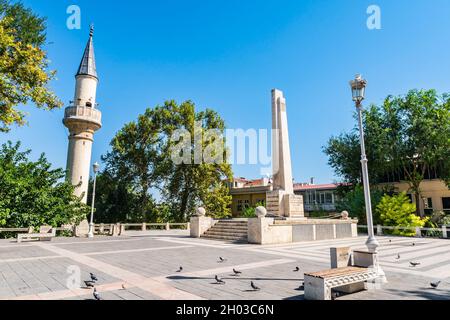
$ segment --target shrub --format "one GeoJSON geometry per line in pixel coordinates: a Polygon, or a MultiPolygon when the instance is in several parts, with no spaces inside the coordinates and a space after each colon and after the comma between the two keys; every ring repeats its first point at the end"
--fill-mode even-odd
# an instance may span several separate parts
{"type": "Polygon", "coordinates": [[[393,196],[385,195],[377,206],[376,211],[379,216],[381,221],[385,226],[404,227],[409,227],[412,229],[402,230],[394,230],[391,234],[406,236],[415,236],[415,227],[424,227],[429,218],[422,219],[415,214],[416,210],[416,205],[411,203],[405,192],[393,196]]]}
{"type": "Polygon", "coordinates": [[[265,207],[265,204],[260,202],[256,204],[255,205],[255,206],[247,208],[246,208],[242,214],[242,217],[245,218],[255,218],[256,216],[256,208],[259,207],[265,207]]]}

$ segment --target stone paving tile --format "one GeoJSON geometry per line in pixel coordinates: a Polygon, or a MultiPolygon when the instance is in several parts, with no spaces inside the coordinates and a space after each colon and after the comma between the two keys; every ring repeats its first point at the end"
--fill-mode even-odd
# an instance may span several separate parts
{"type": "Polygon", "coordinates": [[[71,259],[63,258],[61,259],[51,259],[20,262],[4,263],[0,262],[0,299],[7,298],[13,296],[23,296],[48,292],[55,291],[67,290],[67,280],[70,275],[68,272],[68,266],[76,266],[80,268],[81,276],[81,281],[90,279],[89,272],[94,272],[99,279],[99,283],[110,283],[118,280],[98,270],[93,269],[88,266],[78,264],[71,259]]]}
{"type": "MultiPolygon", "coordinates": [[[[134,301],[141,300],[160,300],[160,298],[145,291],[138,288],[130,288],[125,290],[119,290],[104,292],[99,292],[102,299],[107,300],[136,300],[134,301]]],[[[90,293],[85,295],[70,298],[62,299],[63,300],[95,300],[92,294],[93,290],[85,290],[90,293]]]]}
{"type": "Polygon", "coordinates": [[[278,259],[263,253],[256,253],[247,255],[235,250],[223,248],[209,249],[195,246],[187,249],[143,252],[119,254],[120,253],[101,256],[95,256],[96,259],[126,269],[131,269],[140,274],[149,277],[173,274],[182,266],[185,272],[189,272],[215,268],[229,266],[231,272],[231,266],[240,264],[244,264],[263,261],[269,259],[278,259]],[[218,263],[220,255],[228,260],[224,263],[218,263]]]}
{"type": "Polygon", "coordinates": [[[26,245],[21,246],[19,243],[15,245],[6,247],[0,247],[0,263],[3,260],[21,259],[25,258],[38,257],[49,256],[53,256],[54,254],[46,250],[32,246],[26,245]]]}
{"type": "Polygon", "coordinates": [[[219,285],[215,284],[214,276],[182,279],[172,281],[172,285],[183,290],[189,290],[195,294],[210,299],[248,299],[252,300],[273,299],[282,299],[291,298],[299,296],[302,292],[297,290],[303,281],[303,273],[292,272],[298,263],[292,262],[293,263],[283,264],[243,271],[241,276],[234,276],[232,272],[224,273],[217,275],[227,283],[224,285],[219,285]],[[250,285],[252,280],[262,290],[257,292],[253,291],[250,285]]]}
{"type": "Polygon", "coordinates": [[[136,238],[138,239],[133,239],[117,240],[109,242],[105,242],[101,241],[83,243],[85,242],[75,243],[70,243],[66,244],[62,243],[57,243],[57,245],[63,248],[74,252],[83,254],[96,253],[125,250],[134,249],[144,249],[164,247],[175,247],[180,245],[172,243],[166,243],[158,241],[148,238],[136,238]]]}
{"type": "MultiPolygon", "coordinates": [[[[303,292],[299,287],[303,281],[303,272],[329,269],[329,248],[335,246],[344,246],[349,245],[355,248],[364,247],[365,238],[267,246],[235,245],[225,242],[187,238],[185,232],[174,232],[154,231],[138,237],[116,238],[100,237],[93,239],[58,238],[47,244],[64,250],[45,251],[46,242],[38,246],[33,244],[15,245],[5,241],[0,241],[0,299],[10,298],[52,292],[67,291],[66,282],[70,275],[67,271],[69,266],[78,266],[81,271],[81,280],[89,280],[89,272],[94,272],[99,279],[99,285],[115,284],[101,293],[102,297],[109,300],[120,300],[159,299],[158,293],[145,287],[139,288],[129,288],[125,282],[126,290],[114,290],[121,286],[122,280],[66,257],[47,258],[59,254],[77,253],[81,257],[86,254],[96,260],[148,278],[156,277],[156,281],[165,281],[166,285],[205,299],[236,300],[278,300],[282,299],[303,300],[303,292]],[[237,265],[246,266],[241,277],[232,276],[232,268],[237,265]],[[226,281],[226,285],[216,285],[214,278],[215,272],[226,281]],[[249,281],[254,281],[262,290],[257,292],[251,290],[249,281]],[[228,260],[223,263],[217,263],[220,255],[228,260]],[[180,265],[184,268],[183,273],[175,273],[180,265]],[[292,272],[297,265],[301,268],[301,272],[292,272]],[[146,251],[159,248],[163,250],[146,251]]],[[[436,239],[410,239],[395,237],[380,237],[380,254],[389,282],[380,289],[339,297],[343,300],[354,299],[450,299],[449,273],[445,269],[450,262],[450,242],[436,239]],[[430,282],[436,274],[442,276],[442,283],[438,290],[430,289],[430,282]],[[418,259],[423,262],[423,267],[412,268],[408,265],[410,260],[418,259]],[[405,256],[399,261],[394,261],[398,252],[405,256]],[[417,243],[413,248],[412,242],[417,243]]],[[[92,290],[81,291],[81,296],[67,296],[71,300],[92,298],[92,290]]]]}

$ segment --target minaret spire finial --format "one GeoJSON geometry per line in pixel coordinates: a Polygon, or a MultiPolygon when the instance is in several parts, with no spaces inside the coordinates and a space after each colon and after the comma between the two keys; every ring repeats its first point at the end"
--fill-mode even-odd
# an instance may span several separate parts
{"type": "Polygon", "coordinates": [[[76,75],[76,76],[81,75],[89,75],[94,77],[97,78],[97,76],[95,58],[93,40],[94,30],[94,26],[92,23],[90,26],[90,36],[87,43],[78,71],[76,75]]]}

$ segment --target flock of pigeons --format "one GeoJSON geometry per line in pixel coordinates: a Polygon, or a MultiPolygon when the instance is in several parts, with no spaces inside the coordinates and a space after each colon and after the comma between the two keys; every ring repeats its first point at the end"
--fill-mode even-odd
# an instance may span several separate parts
{"type": "MultiPolygon", "coordinates": [[[[216,274],[214,278],[216,282],[216,284],[223,285],[227,283],[217,275],[216,274]]],[[[262,289],[256,285],[254,281],[250,281],[250,287],[253,289],[250,291],[259,291],[262,289]]],[[[242,271],[237,270],[234,268],[232,269],[233,275],[234,276],[238,276],[242,275],[242,271]]],[[[227,261],[228,260],[224,258],[219,256],[218,263],[223,263],[227,261]]],[[[178,270],[175,272],[180,273],[184,270],[182,266],[180,266],[178,270]]],[[[295,272],[299,272],[300,268],[298,266],[292,271],[295,272]]],[[[304,282],[300,287],[300,288],[304,287],[304,282]]]]}
{"type": "MultiPolygon", "coordinates": [[[[431,288],[437,289],[442,282],[443,281],[437,281],[435,282],[431,282],[430,284],[431,288]]],[[[420,262],[410,261],[409,263],[411,267],[415,268],[416,267],[422,264],[420,262]]],[[[396,258],[396,260],[400,260],[401,259],[401,255],[399,253],[396,258]]],[[[413,241],[412,246],[416,246],[416,243],[414,242],[413,241]]],[[[389,243],[392,243],[392,241],[390,238],[389,243]]]]}
{"type": "Polygon", "coordinates": [[[95,299],[96,300],[102,300],[102,299],[95,286],[96,282],[98,282],[98,279],[96,275],[92,273],[90,273],[90,280],[86,281],[83,282],[85,282],[86,288],[94,288],[93,295],[95,299]]]}
{"type": "MultiPolygon", "coordinates": [[[[102,298],[94,285],[99,281],[96,275],[90,272],[90,280],[84,281],[87,289],[93,288],[93,296],[95,300],[102,300],[102,298]]],[[[214,278],[216,282],[216,284],[223,285],[227,283],[216,274],[214,278]]],[[[256,285],[252,280],[250,283],[251,291],[259,291],[262,289],[256,285]]],[[[431,288],[437,289],[442,282],[443,281],[430,282],[431,288]]],[[[242,271],[236,270],[234,267],[232,270],[234,276],[238,276],[242,275],[242,271]]],[[[410,266],[414,268],[420,265],[422,263],[418,262],[410,261],[410,266]]],[[[224,258],[219,256],[218,263],[223,263],[228,260],[224,258]]],[[[184,271],[184,269],[181,265],[176,272],[180,273],[184,271]]],[[[296,266],[293,272],[300,272],[300,267],[296,266]]],[[[400,260],[402,255],[398,254],[395,260],[400,260]]],[[[304,289],[304,283],[298,288],[300,289],[304,289]]],[[[126,290],[125,285],[122,285],[122,289],[126,290]]],[[[412,247],[416,245],[415,243],[412,243],[412,247]]],[[[389,240],[390,244],[393,240],[389,240]]],[[[333,296],[334,299],[338,296],[333,296]]]]}

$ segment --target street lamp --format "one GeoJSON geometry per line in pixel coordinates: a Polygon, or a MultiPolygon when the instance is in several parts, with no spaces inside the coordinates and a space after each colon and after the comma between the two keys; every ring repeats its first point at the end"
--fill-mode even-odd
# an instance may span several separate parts
{"type": "Polygon", "coordinates": [[[364,189],[365,201],[367,220],[367,224],[369,237],[366,244],[370,252],[377,252],[377,248],[380,246],[374,235],[373,221],[371,200],[369,180],[368,169],[368,162],[366,154],[364,136],[363,122],[362,115],[362,102],[365,98],[365,89],[368,82],[365,80],[358,74],[355,79],[350,82],[351,87],[353,100],[355,102],[358,113],[359,127],[360,134],[361,156],[362,169],[364,189]]]}
{"type": "Polygon", "coordinates": [[[97,175],[100,169],[100,166],[97,162],[93,164],[94,179],[93,188],[92,200],[91,209],[91,213],[90,220],[88,237],[91,238],[95,237],[94,236],[94,224],[93,219],[94,213],[95,197],[96,185],[96,181],[97,175]]]}
{"type": "Polygon", "coordinates": [[[362,102],[365,98],[365,89],[367,85],[367,81],[359,74],[350,82],[352,93],[352,98],[355,103],[358,114],[358,121],[360,134],[361,156],[364,191],[368,233],[368,238],[366,242],[366,245],[369,251],[374,254],[374,265],[380,277],[384,281],[386,281],[384,273],[378,263],[378,260],[376,256],[379,244],[375,237],[374,232],[372,209],[369,178],[368,169],[368,160],[366,155],[363,124],[362,102]]]}

